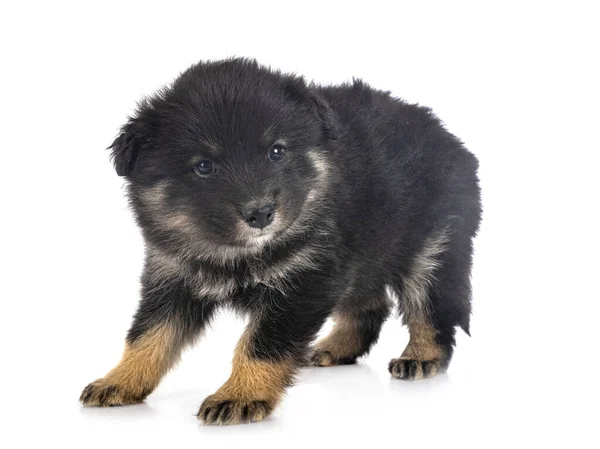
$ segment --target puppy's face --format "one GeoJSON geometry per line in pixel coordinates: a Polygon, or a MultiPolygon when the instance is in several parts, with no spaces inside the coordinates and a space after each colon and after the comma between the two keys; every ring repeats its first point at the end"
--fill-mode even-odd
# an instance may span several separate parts
{"type": "Polygon", "coordinates": [[[130,197],[139,222],[150,239],[180,247],[185,251],[213,251],[238,254],[257,249],[280,237],[302,231],[328,178],[327,141],[335,136],[333,114],[326,104],[299,79],[281,76],[248,61],[234,60],[220,63],[200,64],[185,72],[172,87],[145,101],[112,146],[117,172],[128,177],[130,197]]]}

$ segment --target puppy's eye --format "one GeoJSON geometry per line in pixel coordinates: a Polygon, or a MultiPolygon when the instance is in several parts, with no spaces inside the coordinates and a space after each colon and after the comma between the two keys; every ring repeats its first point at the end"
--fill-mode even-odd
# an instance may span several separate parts
{"type": "Polygon", "coordinates": [[[280,161],[283,157],[284,155],[285,149],[282,145],[276,144],[272,146],[271,146],[268,152],[268,156],[271,161],[276,162],[280,161]]]}
{"type": "Polygon", "coordinates": [[[215,172],[216,170],[214,165],[212,161],[208,160],[203,160],[195,166],[194,171],[197,174],[202,176],[211,174],[215,172]]]}

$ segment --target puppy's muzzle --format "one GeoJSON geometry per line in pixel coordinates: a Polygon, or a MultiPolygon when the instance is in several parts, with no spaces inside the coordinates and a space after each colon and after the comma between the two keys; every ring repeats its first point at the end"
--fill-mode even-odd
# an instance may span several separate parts
{"type": "Polygon", "coordinates": [[[262,229],[269,225],[273,222],[275,215],[275,210],[273,205],[269,204],[259,208],[253,209],[247,211],[243,213],[244,220],[250,227],[262,229]]]}

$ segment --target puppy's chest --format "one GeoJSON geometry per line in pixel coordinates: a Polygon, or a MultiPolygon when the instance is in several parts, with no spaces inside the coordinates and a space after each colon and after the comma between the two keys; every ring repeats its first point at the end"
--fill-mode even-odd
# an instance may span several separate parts
{"type": "Polygon", "coordinates": [[[285,295],[296,283],[300,274],[303,270],[317,268],[317,250],[307,249],[301,251],[297,251],[279,259],[267,261],[256,260],[239,263],[234,268],[216,267],[205,264],[200,264],[194,268],[193,278],[194,290],[198,296],[219,300],[225,300],[245,291],[257,287],[276,290],[285,295]]]}
{"type": "Polygon", "coordinates": [[[217,270],[211,269],[201,269],[196,272],[193,281],[195,293],[200,297],[210,298],[216,300],[225,300],[258,286],[275,289],[285,293],[287,286],[293,280],[294,272],[287,273],[288,279],[286,280],[271,267],[260,267],[249,267],[244,270],[228,269],[217,270]]]}

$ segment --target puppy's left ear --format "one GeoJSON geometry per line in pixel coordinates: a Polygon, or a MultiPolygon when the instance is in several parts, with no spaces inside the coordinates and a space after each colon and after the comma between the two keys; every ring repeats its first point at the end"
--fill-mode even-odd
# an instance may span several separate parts
{"type": "Polygon", "coordinates": [[[116,171],[119,176],[126,176],[130,175],[139,159],[142,147],[145,142],[145,137],[140,123],[135,119],[130,119],[121,129],[120,134],[108,148],[111,150],[111,158],[115,167],[116,171]]]}
{"type": "Polygon", "coordinates": [[[337,116],[328,103],[316,89],[314,86],[311,86],[310,93],[311,101],[314,109],[322,124],[322,129],[324,136],[331,140],[337,140],[339,133],[339,125],[337,116]]]}

